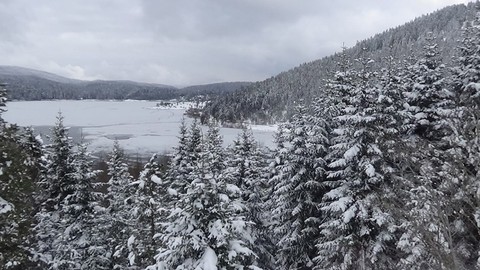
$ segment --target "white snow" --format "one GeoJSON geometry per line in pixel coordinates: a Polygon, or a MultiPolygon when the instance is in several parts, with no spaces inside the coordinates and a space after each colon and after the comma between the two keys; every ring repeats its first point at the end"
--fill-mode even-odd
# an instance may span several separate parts
{"type": "Polygon", "coordinates": [[[151,181],[155,183],[160,185],[161,183],[162,185],[162,180],[157,176],[156,175],[152,175],[151,177],[151,181]]]}
{"type": "Polygon", "coordinates": [[[167,191],[169,195],[173,196],[177,196],[178,195],[176,190],[171,188],[168,188],[167,191]]]}
{"type": "Polygon", "coordinates": [[[131,235],[133,236],[130,236],[127,242],[127,246],[129,249],[133,248],[133,244],[135,241],[135,236],[131,235]]]}
{"type": "Polygon", "coordinates": [[[354,145],[345,152],[343,156],[344,156],[345,160],[350,160],[354,157],[359,153],[360,149],[357,145],[354,145]]]}
{"type": "Polygon", "coordinates": [[[129,251],[128,257],[130,266],[131,266],[135,265],[135,261],[136,257],[134,252],[132,252],[134,248],[135,236],[133,236],[133,235],[129,237],[127,241],[127,247],[130,252],[129,251]]]}
{"type": "Polygon", "coordinates": [[[4,214],[8,212],[13,210],[13,205],[5,200],[1,197],[0,198],[0,214],[4,214]]]}
{"type": "Polygon", "coordinates": [[[232,184],[228,184],[227,182],[226,187],[227,191],[233,194],[240,194],[241,192],[241,191],[238,187],[238,186],[232,184]]]}
{"type": "Polygon", "coordinates": [[[470,82],[467,86],[467,88],[473,88],[477,91],[480,91],[480,83],[470,82]]]}
{"type": "Polygon", "coordinates": [[[356,207],[355,205],[351,207],[348,210],[343,213],[343,222],[345,223],[349,223],[352,218],[355,217],[356,213],[356,207]]]}
{"type": "Polygon", "coordinates": [[[224,194],[218,194],[218,199],[219,197],[220,201],[228,203],[229,201],[230,203],[230,197],[228,195],[224,194]]]}
{"type": "Polygon", "coordinates": [[[40,144],[44,144],[44,142],[41,136],[39,135],[38,134],[35,138],[35,140],[39,142],[40,144]]]}
{"type": "Polygon", "coordinates": [[[232,229],[233,227],[234,231],[239,232],[243,232],[246,226],[246,225],[245,221],[241,220],[235,220],[233,221],[232,222],[232,229]]]}
{"type": "Polygon", "coordinates": [[[208,236],[212,236],[216,239],[222,239],[223,236],[228,234],[224,225],[221,220],[217,220],[211,224],[209,229],[210,235],[208,236]]]}
{"type": "Polygon", "coordinates": [[[217,261],[218,259],[216,254],[214,250],[209,247],[205,250],[205,251],[202,257],[200,265],[195,269],[202,270],[217,270],[217,261]]]}
{"type": "Polygon", "coordinates": [[[252,254],[252,251],[248,248],[242,245],[243,243],[240,241],[231,240],[229,244],[230,244],[230,250],[228,255],[229,259],[233,259],[235,257],[239,254],[242,254],[247,255],[252,254]]]}
{"type": "Polygon", "coordinates": [[[376,173],[374,166],[370,164],[369,163],[366,167],[365,172],[367,175],[367,176],[371,177],[375,176],[375,171],[376,173]]]}

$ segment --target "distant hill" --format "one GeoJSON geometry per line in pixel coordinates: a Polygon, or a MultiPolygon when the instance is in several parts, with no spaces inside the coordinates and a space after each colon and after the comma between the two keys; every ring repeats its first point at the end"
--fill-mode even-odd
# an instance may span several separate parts
{"type": "Polygon", "coordinates": [[[0,75],[3,76],[28,76],[41,78],[52,81],[62,83],[79,83],[83,81],[72,79],[66,78],[55,74],[37,70],[22,67],[14,66],[0,66],[0,75]]]}
{"type": "Polygon", "coordinates": [[[100,80],[90,81],[84,81],[67,78],[54,74],[42,71],[20,67],[12,66],[0,66],[0,82],[7,84],[8,97],[12,100],[33,100],[56,99],[113,99],[122,100],[126,99],[147,100],[163,100],[183,98],[186,99],[192,99],[199,96],[206,98],[225,94],[239,89],[250,84],[247,82],[230,82],[191,86],[180,89],[169,85],[155,84],[121,80],[115,81],[100,80]]]}
{"type": "MultiPolygon", "coordinates": [[[[287,120],[292,115],[294,107],[300,102],[308,103],[317,97],[322,97],[325,80],[330,78],[336,69],[337,56],[333,55],[301,65],[263,81],[254,83],[240,91],[236,91],[214,100],[206,106],[205,113],[221,121],[230,122],[252,121],[258,123],[269,123],[287,120]]],[[[401,60],[410,57],[415,58],[425,44],[426,35],[430,32],[436,37],[444,63],[448,64],[452,61],[456,51],[456,46],[461,34],[461,26],[466,19],[471,19],[477,11],[473,2],[467,6],[462,4],[447,7],[431,14],[422,16],[410,22],[398,27],[390,29],[358,43],[346,52],[353,60],[362,54],[364,47],[368,56],[373,59],[377,67],[382,67],[385,57],[391,54],[401,60]]]]}
{"type": "Polygon", "coordinates": [[[68,99],[170,99],[176,97],[176,87],[166,85],[141,83],[129,81],[105,81],[101,80],[91,81],[85,81],[66,78],[58,75],[42,71],[20,67],[12,66],[0,66],[0,82],[7,84],[7,88],[9,99],[18,100],[68,99]]]}

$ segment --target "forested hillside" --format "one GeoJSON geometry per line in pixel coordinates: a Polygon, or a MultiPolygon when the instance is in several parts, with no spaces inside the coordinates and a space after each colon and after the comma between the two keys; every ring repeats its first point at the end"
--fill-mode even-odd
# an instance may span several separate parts
{"type": "Polygon", "coordinates": [[[70,79],[50,73],[25,68],[8,66],[0,66],[0,82],[4,83],[8,85],[8,97],[12,100],[34,100],[57,99],[71,99],[75,100],[84,99],[109,99],[124,100],[126,99],[147,100],[191,99],[200,96],[204,99],[216,97],[239,89],[250,84],[247,82],[231,82],[192,86],[181,88],[165,85],[144,83],[129,81],[106,81],[102,80],[86,81],[70,79]]]}
{"type": "MultiPolygon", "coordinates": [[[[336,69],[337,55],[333,55],[312,62],[306,63],[261,82],[257,82],[246,88],[212,101],[205,109],[205,113],[223,122],[239,122],[248,120],[258,123],[273,123],[289,119],[293,113],[293,108],[299,103],[312,101],[316,97],[325,96],[325,80],[329,78],[336,69]]],[[[451,62],[461,33],[460,29],[465,20],[474,16],[475,12],[475,4],[471,2],[468,7],[464,5],[456,5],[447,7],[431,14],[422,16],[406,24],[389,30],[357,43],[354,47],[347,49],[345,53],[352,58],[356,58],[362,55],[367,56],[375,61],[373,68],[377,70],[386,65],[385,56],[390,55],[400,60],[419,57],[422,47],[426,44],[426,38],[430,32],[436,39],[442,61],[447,64],[451,62]]],[[[343,44],[338,44],[340,52],[343,44]]]]}

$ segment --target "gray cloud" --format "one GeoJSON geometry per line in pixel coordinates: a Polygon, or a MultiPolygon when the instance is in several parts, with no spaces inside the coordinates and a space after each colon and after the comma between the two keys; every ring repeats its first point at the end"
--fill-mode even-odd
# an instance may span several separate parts
{"type": "Polygon", "coordinates": [[[23,33],[25,32],[26,26],[26,22],[28,22],[30,16],[29,12],[15,1],[13,0],[5,0],[0,2],[0,46],[5,46],[12,45],[21,44],[25,41],[23,33]]]}
{"type": "Polygon", "coordinates": [[[447,5],[467,1],[455,0],[407,0],[399,1],[377,0],[354,1],[350,0],[329,1],[295,0],[174,0],[81,0],[66,1],[46,0],[33,2],[25,0],[5,0],[0,3],[0,56],[4,64],[23,66],[40,69],[79,79],[124,79],[180,85],[224,81],[247,80],[260,80],[271,76],[307,61],[311,61],[338,51],[343,42],[350,47],[357,41],[447,5]]]}

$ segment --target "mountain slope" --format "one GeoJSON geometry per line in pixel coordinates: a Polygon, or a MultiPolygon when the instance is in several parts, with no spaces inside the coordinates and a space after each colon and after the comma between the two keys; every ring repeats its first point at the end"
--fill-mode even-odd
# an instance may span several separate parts
{"type": "Polygon", "coordinates": [[[15,66],[0,66],[0,76],[27,76],[36,77],[56,82],[63,83],[78,83],[83,82],[80,80],[72,79],[63,77],[55,74],[38,70],[27,68],[15,66]]]}
{"type": "MultiPolygon", "coordinates": [[[[250,121],[260,123],[269,123],[283,121],[290,117],[294,106],[299,102],[304,101],[308,103],[317,97],[321,97],[325,82],[336,69],[336,56],[332,55],[312,62],[303,64],[269,79],[255,83],[246,88],[213,101],[206,106],[205,113],[221,121],[232,122],[250,121]]],[[[428,15],[423,16],[401,26],[383,32],[361,42],[345,52],[354,60],[361,54],[364,47],[369,57],[375,61],[377,67],[382,66],[384,58],[391,54],[400,60],[412,57],[424,46],[426,36],[430,31],[436,37],[444,62],[448,64],[455,52],[455,45],[461,34],[460,28],[465,20],[472,17],[476,13],[475,4],[471,2],[468,6],[462,5],[450,6],[428,15]]]]}
{"type": "Polygon", "coordinates": [[[168,99],[176,97],[175,93],[176,88],[171,86],[132,82],[130,81],[85,81],[66,78],[55,74],[27,68],[11,66],[0,66],[0,82],[7,84],[7,88],[9,99],[18,100],[66,99],[125,99],[129,98],[134,99],[168,99]]]}

